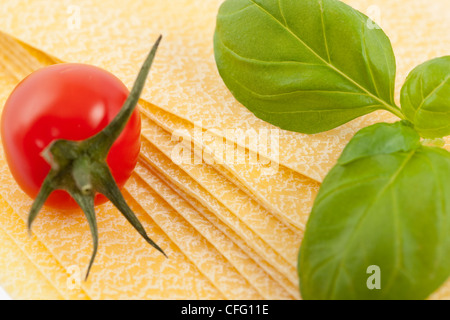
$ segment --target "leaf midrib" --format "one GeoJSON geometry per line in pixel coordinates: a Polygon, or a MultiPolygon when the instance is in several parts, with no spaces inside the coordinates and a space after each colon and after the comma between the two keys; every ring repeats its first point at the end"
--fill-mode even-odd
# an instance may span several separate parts
{"type": "Polygon", "coordinates": [[[277,23],[285,30],[288,32],[299,42],[312,53],[324,64],[336,72],[350,82],[356,86],[361,90],[366,93],[373,99],[377,101],[389,111],[393,113],[402,119],[404,118],[400,111],[398,107],[394,106],[382,99],[374,95],[374,94],[347,75],[342,71],[330,62],[328,62],[324,59],[309,46],[301,39],[286,25],[286,26],[280,21],[272,14],[260,5],[254,0],[248,0],[277,23]]]}
{"type": "MultiPolygon", "coordinates": [[[[367,96],[367,94],[362,93],[339,91],[315,90],[301,90],[293,91],[288,93],[284,93],[271,95],[261,95],[249,88],[244,85],[236,79],[231,76],[229,77],[238,85],[245,90],[246,90],[252,95],[256,97],[278,97],[283,96],[300,93],[307,93],[313,92],[320,93],[318,92],[325,93],[345,94],[354,95],[367,96]]],[[[351,111],[351,108],[319,109],[310,110],[288,111],[277,111],[273,112],[265,110],[261,110],[258,108],[253,108],[256,110],[268,114],[291,114],[314,113],[328,112],[343,111],[351,111]]],[[[378,107],[378,106],[383,107],[379,104],[365,105],[357,108],[360,110],[368,109],[378,107]]]]}

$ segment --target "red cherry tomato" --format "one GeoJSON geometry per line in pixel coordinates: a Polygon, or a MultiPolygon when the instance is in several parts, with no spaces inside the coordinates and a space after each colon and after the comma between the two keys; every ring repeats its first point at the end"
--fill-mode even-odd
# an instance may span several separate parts
{"type": "MultiPolygon", "coordinates": [[[[7,101],[2,116],[1,131],[3,145],[9,167],[15,179],[23,191],[33,198],[36,197],[43,182],[50,170],[50,165],[41,157],[41,152],[53,141],[59,139],[78,141],[91,137],[107,126],[117,114],[128,96],[129,91],[121,81],[109,72],[93,66],[80,64],[60,64],[38,70],[22,81],[15,89],[7,101]]],[[[130,176],[136,165],[140,149],[141,118],[136,108],[126,127],[111,149],[107,159],[108,164],[119,187],[122,188],[130,176]]],[[[53,191],[45,205],[61,209],[68,209],[79,207],[66,191],[53,191]]],[[[96,205],[105,202],[105,197],[96,195],[96,205]]]]}

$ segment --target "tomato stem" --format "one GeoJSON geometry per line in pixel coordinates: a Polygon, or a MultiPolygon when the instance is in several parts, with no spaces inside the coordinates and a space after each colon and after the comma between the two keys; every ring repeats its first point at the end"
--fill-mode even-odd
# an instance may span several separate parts
{"type": "Polygon", "coordinates": [[[91,164],[89,157],[83,154],[79,159],[75,159],[73,167],[72,174],[75,181],[76,185],[83,195],[88,195],[92,192],[91,169],[90,170],[91,164]]]}
{"type": "Polygon", "coordinates": [[[93,251],[87,271],[85,277],[85,281],[87,281],[90,271],[95,260],[96,255],[98,250],[98,230],[97,223],[94,206],[94,201],[95,195],[92,191],[86,194],[81,193],[77,191],[73,191],[69,192],[70,194],[75,200],[82,209],[88,221],[90,227],[91,233],[93,240],[93,251]]]}
{"type": "Polygon", "coordinates": [[[107,127],[98,134],[90,139],[86,140],[86,142],[90,147],[91,151],[97,153],[106,157],[110,149],[124,129],[136,106],[142,93],[147,78],[157,50],[162,39],[160,35],[155,44],[143,65],[132,89],[126,101],[116,117],[109,123],[107,127]]]}
{"type": "Polygon", "coordinates": [[[56,172],[52,169],[45,179],[37,196],[29,212],[27,224],[29,233],[31,232],[32,225],[37,216],[44,204],[47,199],[50,195],[55,189],[52,185],[54,180],[56,179],[56,172]]]}
{"type": "Polygon", "coordinates": [[[42,156],[51,166],[51,170],[45,179],[37,196],[31,208],[28,218],[28,228],[31,233],[32,225],[42,207],[52,192],[56,190],[64,190],[69,193],[83,211],[89,223],[93,241],[93,252],[86,275],[87,280],[98,250],[98,231],[94,206],[95,193],[100,193],[106,196],[118,209],[130,223],[147,242],[167,257],[163,250],[149,238],[143,226],[126,202],[106,162],[109,151],[126,126],[138,103],[162,37],[161,35],[154,45],[143,65],[135,83],[127,99],[118,114],[106,128],[99,133],[88,139],[80,142],[65,140],[57,140],[53,142],[43,151],[42,156]]]}

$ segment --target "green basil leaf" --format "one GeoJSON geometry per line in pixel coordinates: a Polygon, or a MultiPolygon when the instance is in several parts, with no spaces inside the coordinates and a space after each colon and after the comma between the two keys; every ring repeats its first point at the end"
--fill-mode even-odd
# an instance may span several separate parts
{"type": "Polygon", "coordinates": [[[450,135],[450,56],[447,56],[429,61],[415,68],[408,77],[401,91],[401,101],[402,109],[407,119],[413,123],[421,135],[426,138],[439,138],[450,135]]]}
{"type": "Polygon", "coordinates": [[[389,110],[400,117],[404,117],[394,102],[394,88],[396,69],[395,58],[389,39],[381,29],[365,15],[338,0],[226,0],[220,8],[214,40],[215,55],[218,69],[226,85],[237,99],[258,117],[283,129],[305,133],[316,133],[330,130],[351,120],[379,109],[389,110]]]}
{"type": "Polygon", "coordinates": [[[364,157],[375,155],[388,154],[401,151],[406,152],[415,149],[421,145],[419,134],[414,130],[412,124],[406,121],[403,121],[392,124],[383,123],[375,125],[362,129],[358,133],[347,145],[338,161],[339,164],[343,165],[364,157]]]}
{"type": "MultiPolygon", "coordinates": [[[[363,152],[351,162],[341,162],[334,167],[326,178],[317,197],[308,223],[299,258],[299,273],[302,296],[306,299],[424,299],[441,286],[450,275],[450,165],[450,153],[442,149],[416,144],[408,125],[403,123],[394,125],[378,124],[357,134],[355,139],[360,141],[351,145],[354,149],[362,148],[365,139],[368,145],[377,145],[377,151],[372,153],[363,152]],[[369,287],[371,265],[379,268],[380,289],[369,287]],[[386,146],[385,150],[368,135],[369,131],[376,132],[386,146]],[[392,140],[386,139],[391,134],[392,140]]],[[[359,150],[346,150],[356,155],[359,150]]]]}

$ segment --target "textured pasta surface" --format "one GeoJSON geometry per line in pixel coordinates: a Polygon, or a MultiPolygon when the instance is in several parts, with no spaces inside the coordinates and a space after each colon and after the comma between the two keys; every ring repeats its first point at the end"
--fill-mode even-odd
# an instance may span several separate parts
{"type": "MultiPolygon", "coordinates": [[[[15,299],[299,299],[296,259],[308,216],[321,182],[355,132],[363,127],[376,122],[397,120],[394,116],[382,111],[360,118],[326,133],[310,135],[284,131],[258,119],[234,99],[221,80],[215,65],[212,40],[217,12],[222,0],[137,0],[131,1],[109,0],[48,1],[44,0],[3,0],[0,9],[3,31],[12,36],[0,35],[0,107],[17,83],[32,71],[43,66],[64,61],[92,64],[111,71],[131,88],[141,64],[156,37],[162,33],[164,38],[140,104],[143,118],[143,145],[139,164],[124,191],[126,198],[153,240],[163,248],[170,258],[166,259],[146,244],[110,203],[97,208],[100,237],[99,252],[88,283],[80,281],[88,264],[92,248],[89,226],[81,212],[63,213],[46,208],[35,223],[33,236],[28,238],[24,221],[32,201],[20,190],[9,172],[2,149],[0,159],[0,284],[15,299]],[[260,159],[257,163],[220,162],[206,141],[195,136],[196,130],[221,140],[237,149],[241,148],[246,156],[260,159]],[[227,135],[229,129],[257,132],[275,130],[278,138],[278,154],[260,149],[227,135]],[[187,155],[196,163],[175,163],[170,159],[180,144],[191,149],[187,155]],[[271,166],[277,168],[273,174],[262,174],[271,166]],[[216,161],[209,163],[201,157],[206,155],[216,161]]],[[[372,17],[390,37],[397,59],[397,102],[401,85],[411,69],[428,59],[450,54],[450,5],[448,0],[427,1],[344,0],[349,4],[372,17]]],[[[450,299],[450,282],[431,297],[437,299],[450,299]]]]}

